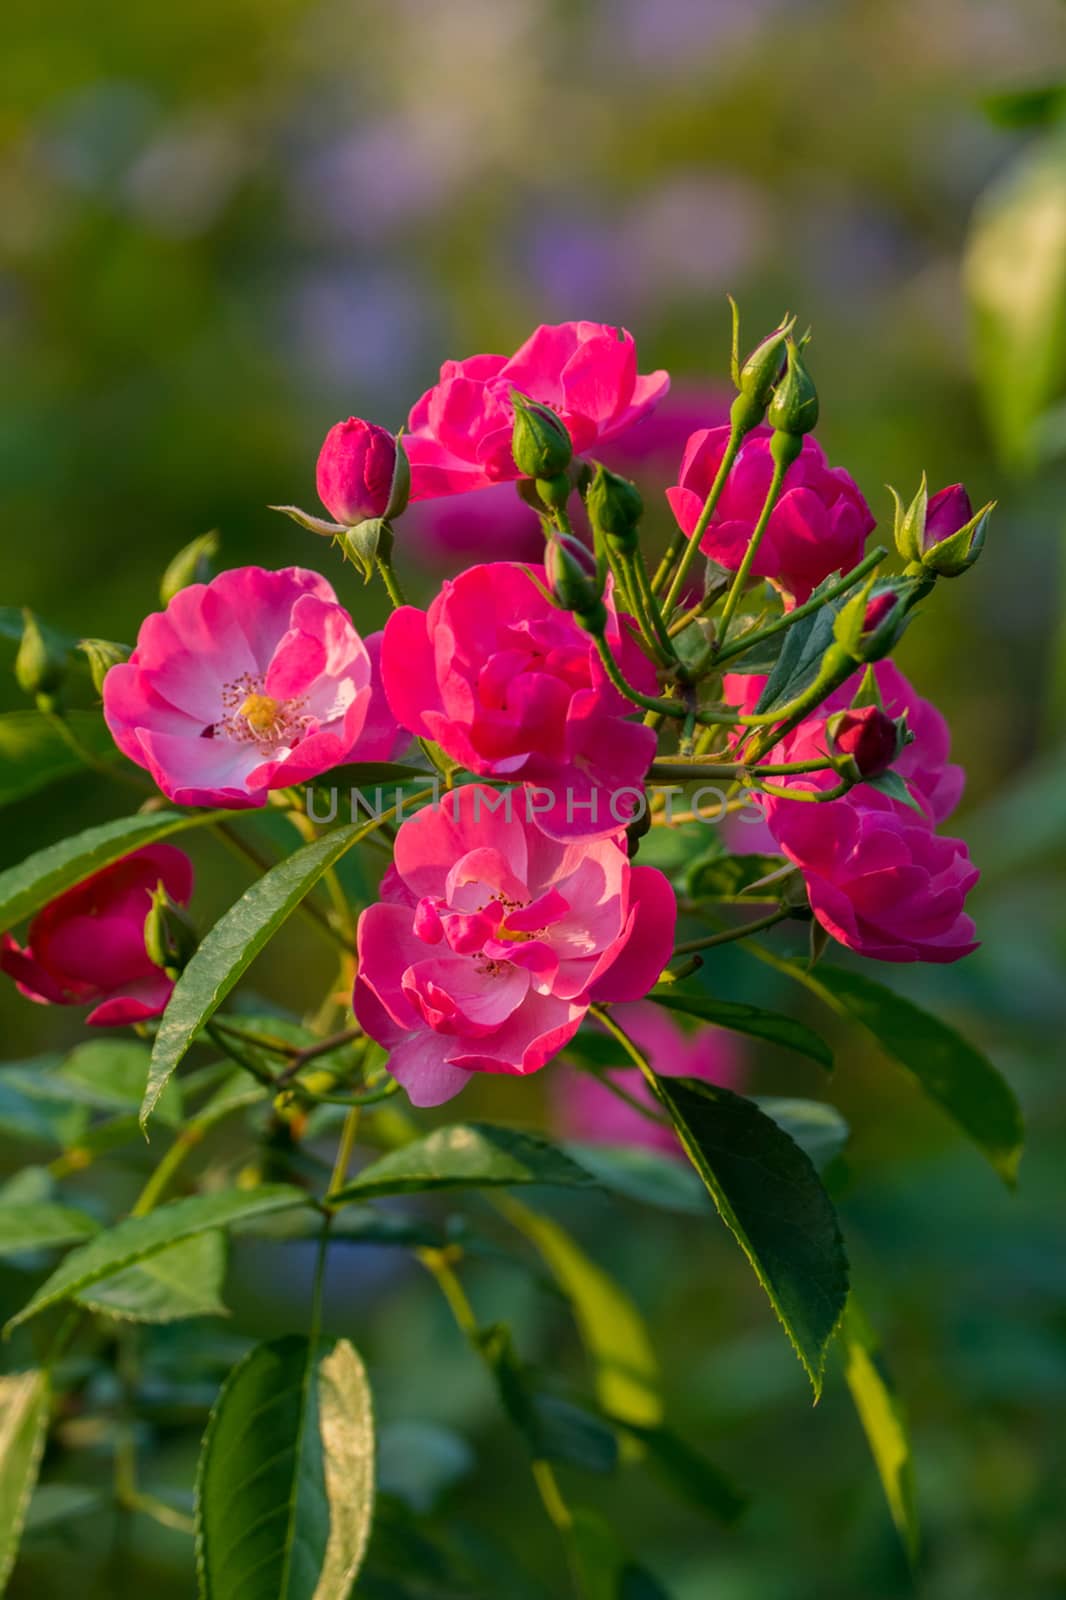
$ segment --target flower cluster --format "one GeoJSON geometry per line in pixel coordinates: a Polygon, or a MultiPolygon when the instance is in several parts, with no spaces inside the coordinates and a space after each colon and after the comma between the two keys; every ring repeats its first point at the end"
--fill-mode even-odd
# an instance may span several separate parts
{"type": "MultiPolygon", "coordinates": [[[[413,405],[403,437],[356,417],[335,424],[319,453],[316,486],[333,523],[284,508],[383,580],[394,609],[383,631],[364,638],[327,580],[311,570],[242,568],[176,587],[164,609],[145,618],[129,659],[103,651],[103,712],[117,746],[177,806],[241,811],[273,802],[294,815],[300,786],[344,768],[352,779],[406,757],[395,781],[431,776],[446,794],[396,827],[378,899],[358,915],[353,1006],[357,1028],[387,1051],[390,1073],[420,1107],[447,1101],[477,1072],[527,1077],[565,1050],[586,1017],[616,1003],[658,1071],[737,1082],[737,1062],[719,1035],[688,1038],[644,1001],[675,955],[676,886],[667,873],[634,860],[646,832],[671,825],[658,786],[726,777],[729,807],[758,803],[784,880],[802,874],[804,897],[789,888],[769,922],[813,917],[832,938],[863,956],[889,962],[955,960],[976,946],[965,899],[977,876],[963,843],[938,831],[962,793],[943,718],[887,658],[921,599],[977,559],[987,519],[958,486],[896,506],[901,575],[879,571],[886,552],[865,549],[875,521],[859,488],[812,437],[819,402],[788,322],[733,368],[738,393],[728,412],[714,390],[657,413],[669,378],[639,371],[634,339],[625,330],[581,322],[538,329],[513,356],[479,355],[445,363],[438,383],[413,405]],[[449,577],[424,608],[404,601],[392,562],[395,523],[408,504],[449,506],[483,532],[484,558],[449,577]],[[665,499],[678,528],[653,571],[642,536],[643,496],[618,468],[667,455],[675,462],[665,499]],[[543,559],[510,560],[517,527],[545,545],[543,559]],[[693,566],[700,552],[710,559],[703,587],[693,566]]],[[[95,1004],[91,1023],[142,1021],[162,1012],[185,957],[159,933],[160,907],[187,905],[192,874],[181,852],[155,843],[83,881],[36,916],[24,950],[7,937],[0,964],[34,1000],[95,1004]]],[[[573,1102],[571,1124],[585,1137],[609,1131],[609,1074],[573,1102]]],[[[25,647],[21,681],[54,711],[57,681],[38,639],[25,647]]],[[[744,921],[685,943],[686,952],[749,933],[744,921]]],[[[721,916],[697,895],[686,915],[721,916]]]]}

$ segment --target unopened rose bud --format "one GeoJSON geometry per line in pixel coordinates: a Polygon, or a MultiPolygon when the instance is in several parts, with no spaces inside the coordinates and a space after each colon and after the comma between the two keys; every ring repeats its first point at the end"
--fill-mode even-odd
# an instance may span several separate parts
{"type": "Polygon", "coordinates": [[[197,949],[198,939],[192,924],[183,910],[167,893],[161,880],[152,892],[151,903],[144,925],[144,941],[145,951],[150,961],[176,980],[197,949]]]}
{"type": "MultiPolygon", "coordinates": [[[[388,430],[359,418],[351,417],[334,425],[327,434],[319,454],[316,470],[316,485],[319,498],[337,522],[347,527],[375,518],[383,517],[389,512],[397,461],[397,440],[388,430]]],[[[399,511],[393,507],[390,514],[398,515],[399,511]]]]}
{"type": "Polygon", "coordinates": [[[789,337],[786,343],[787,364],[785,373],[775,390],[767,412],[767,420],[775,432],[801,437],[816,428],[819,414],[819,403],[817,391],[802,358],[802,347],[789,337]]]}
{"type": "Polygon", "coordinates": [[[638,525],[643,512],[643,500],[635,484],[613,472],[598,463],[586,497],[586,507],[594,530],[606,537],[619,553],[630,553],[636,550],[638,542],[638,525]]]}
{"type": "Polygon", "coordinates": [[[546,481],[555,480],[565,473],[572,459],[572,446],[568,430],[558,415],[549,407],[528,399],[517,391],[512,391],[511,396],[514,413],[512,437],[512,452],[515,465],[523,476],[546,481]]]}
{"type": "Polygon", "coordinates": [[[92,681],[97,693],[102,695],[104,678],[112,666],[123,663],[129,659],[131,652],[129,647],[112,641],[97,639],[84,639],[79,642],[78,649],[86,656],[92,681]]]}
{"type": "Polygon", "coordinates": [[[921,559],[921,565],[928,572],[947,578],[960,576],[976,562],[984,545],[989,519],[996,502],[990,502],[974,515],[969,497],[962,485],[954,485],[939,492],[929,501],[921,559]]]}
{"type": "Polygon", "coordinates": [[[14,666],[16,682],[24,692],[51,707],[65,678],[67,669],[67,652],[52,645],[46,638],[32,612],[27,609],[23,612],[23,631],[14,666]]]}
{"type": "Polygon", "coordinates": [[[573,613],[581,626],[590,632],[601,632],[606,620],[606,609],[602,600],[603,586],[595,559],[585,546],[572,536],[562,535],[550,540],[545,559],[545,570],[550,590],[560,607],[573,613]]]}
{"type": "Polygon", "coordinates": [[[872,595],[868,587],[852,598],[839,612],[834,625],[834,640],[857,662],[873,662],[888,654],[901,635],[908,620],[908,611],[895,589],[884,589],[872,595]]]}
{"type": "Polygon", "coordinates": [[[774,331],[757,345],[737,371],[735,381],[740,393],[751,398],[764,408],[770,403],[775,386],[781,377],[786,359],[786,348],[795,322],[795,318],[786,318],[774,331]]]}
{"type": "Polygon", "coordinates": [[[828,719],[826,726],[830,754],[847,759],[854,767],[854,775],[869,778],[879,775],[893,764],[907,739],[903,722],[896,722],[875,704],[838,712],[828,719]]]}

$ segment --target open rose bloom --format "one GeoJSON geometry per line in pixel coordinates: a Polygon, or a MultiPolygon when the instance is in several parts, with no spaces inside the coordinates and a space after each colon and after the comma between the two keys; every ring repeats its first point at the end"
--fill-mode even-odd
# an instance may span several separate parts
{"type": "Polygon", "coordinates": [[[368,1034],[390,1050],[390,1067],[416,1105],[435,1105],[456,1095],[478,1071],[526,1076],[544,1066],[573,1036],[593,1001],[636,1000],[652,987],[670,956],[676,914],[672,890],[663,875],[651,868],[631,866],[620,840],[611,838],[565,844],[548,837],[535,817],[526,818],[523,793],[469,785],[446,796],[440,806],[406,821],[397,834],[393,866],[383,885],[383,900],[361,914],[358,939],[359,973],[354,996],[355,1015],[368,1034]]]}
{"type": "Polygon", "coordinates": [[[268,791],[304,782],[346,761],[387,758],[397,745],[397,731],[375,691],[371,654],[327,581],[315,573],[294,567],[276,572],[250,567],[224,572],[208,584],[194,584],[178,592],[165,611],[145,618],[129,662],[111,668],[104,683],[104,714],[118,747],[133,761],[147,769],[164,794],[178,804],[240,808],[264,805],[268,791]]]}

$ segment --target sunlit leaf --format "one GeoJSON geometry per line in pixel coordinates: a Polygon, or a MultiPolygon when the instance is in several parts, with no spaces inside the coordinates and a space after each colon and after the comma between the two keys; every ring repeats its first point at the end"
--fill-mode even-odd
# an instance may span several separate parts
{"type": "Polygon", "coordinates": [[[47,1426],[49,1407],[49,1386],[47,1374],[42,1371],[27,1371],[0,1377],[0,1592],[4,1589],[15,1561],[26,1513],[35,1484],[47,1426]]]}
{"type": "Polygon", "coordinates": [[[357,1178],[332,1198],[338,1204],[380,1195],[444,1189],[493,1187],[532,1184],[587,1186],[595,1181],[564,1152],[539,1134],[486,1124],[469,1123],[446,1126],[380,1158],[364,1169],[357,1178]]]}
{"type": "Polygon", "coordinates": [[[904,1413],[872,1329],[852,1293],[849,1299],[838,1337],[844,1352],[845,1376],[873,1456],[891,1514],[912,1564],[916,1560],[919,1534],[912,1458],[904,1413]]]}
{"type": "Polygon", "coordinates": [[[63,1299],[82,1293],[100,1281],[185,1239],[219,1228],[227,1228],[264,1213],[306,1204],[308,1199],[302,1191],[286,1185],[269,1185],[247,1190],[226,1190],[174,1200],[143,1216],[131,1216],[101,1232],[84,1245],[68,1254],[26,1305],[7,1323],[9,1329],[63,1299]]]}
{"type": "Polygon", "coordinates": [[[341,1339],[326,1353],[295,1335],[258,1346],[236,1366],[222,1389],[205,1434],[197,1481],[197,1554],[201,1600],[346,1600],[365,1552],[373,1511],[374,1477],[373,1423],[370,1396],[363,1365],[350,1343],[341,1339]]]}
{"type": "Polygon", "coordinates": [[[212,1231],[185,1239],[136,1264],[101,1279],[73,1296],[81,1304],[117,1318],[161,1324],[189,1317],[227,1315],[221,1296],[226,1264],[226,1243],[223,1233],[212,1231]]]}

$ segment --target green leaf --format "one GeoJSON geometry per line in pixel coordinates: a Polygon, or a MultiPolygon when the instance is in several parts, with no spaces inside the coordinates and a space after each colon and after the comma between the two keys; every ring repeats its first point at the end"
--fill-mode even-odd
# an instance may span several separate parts
{"type": "Polygon", "coordinates": [[[330,867],[373,826],[344,826],[309,844],[274,866],[250,887],[207,934],[177,982],[159,1026],[154,1043],[150,1069],[140,1114],[145,1127],[166,1085],[200,1029],[205,1025],[263,948],[330,867]]]}
{"type": "Polygon", "coordinates": [[[853,1294],[849,1297],[839,1336],[844,1352],[846,1380],[871,1450],[891,1514],[912,1566],[918,1554],[919,1532],[911,1451],[904,1412],[872,1329],[853,1294]]]}
{"type": "MultiPolygon", "coordinates": [[[[833,640],[833,630],[837,614],[850,595],[835,601],[830,601],[786,630],[784,644],[756,705],[756,710],[761,713],[785,704],[810,687],[817,675],[823,656],[833,640]]],[[[831,586],[839,574],[828,576],[812,593],[812,599],[831,586]]]]}
{"type": "MultiPolygon", "coordinates": [[[[0,1131],[9,1136],[35,1143],[56,1145],[64,1149],[79,1141],[88,1124],[88,1111],[83,1105],[71,1104],[70,1099],[44,1098],[37,1092],[33,1075],[34,1065],[0,1068],[0,1131]]],[[[42,1064],[56,1065],[57,1057],[42,1058],[42,1064]]]]}
{"type": "Polygon", "coordinates": [[[923,1088],[973,1140],[1008,1184],[1014,1184],[1022,1151],[1024,1133],[1021,1111],[1012,1089],[993,1064],[953,1028],[876,981],[846,969],[822,966],[814,975],[789,966],[793,975],[840,1013],[864,1025],[883,1052],[912,1073],[923,1088]]]}
{"type": "Polygon", "coordinates": [[[703,994],[691,994],[672,988],[661,992],[653,989],[648,998],[671,1010],[791,1049],[813,1060],[828,1070],[833,1070],[833,1054],[828,1044],[806,1026],[789,1017],[746,1004],[715,999],[703,994]]]}
{"type": "Polygon", "coordinates": [[[888,768],[885,772],[864,780],[867,786],[887,795],[891,798],[906,805],[924,818],[927,813],[911,792],[905,781],[898,772],[888,768]]]}
{"type": "Polygon", "coordinates": [[[792,865],[779,855],[753,854],[732,855],[720,853],[693,863],[687,877],[688,894],[693,898],[728,900],[740,897],[748,904],[775,903],[780,899],[784,875],[781,869],[792,870],[792,865]],[[761,887],[763,880],[773,876],[773,882],[761,887]]]}
{"type": "Polygon", "coordinates": [[[0,1256],[83,1241],[99,1231],[97,1222],[85,1213],[63,1205],[49,1202],[40,1202],[35,1204],[0,1204],[0,1256]]]}
{"type": "Polygon", "coordinates": [[[600,1513],[579,1506],[572,1512],[572,1522],[568,1531],[575,1567],[580,1579],[579,1591],[584,1600],[669,1600],[667,1593],[648,1571],[628,1558],[611,1525],[600,1513]]]}
{"type": "Polygon", "coordinates": [[[671,1430],[663,1427],[639,1428],[630,1425],[628,1430],[646,1449],[651,1467],[662,1480],[691,1505],[727,1526],[735,1525],[746,1508],[750,1500],[718,1467],[671,1430]]]}
{"type": "Polygon", "coordinates": [[[190,1317],[228,1315],[220,1296],[226,1268],[226,1239],[220,1231],[210,1231],[184,1240],[161,1251],[143,1261],[103,1278],[73,1297],[82,1305],[118,1318],[144,1322],[163,1323],[190,1317]]]}
{"type": "Polygon", "coordinates": [[[845,1146],[850,1135],[848,1124],[835,1107],[825,1102],[785,1097],[755,1096],[753,1100],[765,1114],[771,1117],[806,1153],[819,1171],[823,1171],[845,1146]]]}
{"type": "Polygon", "coordinates": [[[446,1189],[541,1184],[564,1186],[590,1186],[594,1180],[561,1150],[539,1134],[487,1124],[468,1123],[443,1127],[390,1153],[367,1166],[356,1179],[332,1198],[338,1204],[379,1195],[446,1189]]]}
{"type": "Polygon", "coordinates": [[[598,1473],[612,1472],[618,1460],[617,1440],[611,1427],[587,1411],[537,1387],[536,1374],[519,1358],[508,1326],[498,1323],[477,1331],[474,1342],[493,1375],[504,1412],[523,1436],[533,1459],[563,1464],[598,1473]]]}
{"type": "Polygon", "coordinates": [[[286,1337],[257,1347],[237,1365],[222,1388],[205,1435],[197,1479],[197,1559],[201,1600],[346,1600],[364,1555],[373,1511],[373,1427],[370,1394],[363,1365],[350,1343],[340,1339],[326,1355],[302,1337],[286,1337]]]}
{"type": "Polygon", "coordinates": [[[4,1589],[14,1564],[28,1505],[35,1485],[47,1427],[49,1408],[49,1385],[47,1372],[38,1370],[0,1376],[0,1593],[4,1589]]]}
{"type": "MultiPolygon", "coordinates": [[[[53,721],[32,710],[21,710],[0,715],[0,806],[24,798],[60,779],[86,771],[87,763],[62,736],[53,721]]],[[[117,759],[118,751],[101,716],[93,712],[73,710],[66,713],[64,719],[77,741],[98,761],[117,759]]]]}
{"type": "Polygon", "coordinates": [[[987,189],[976,210],[964,266],[974,332],[977,374],[987,415],[1001,456],[1010,466],[1031,468],[1040,457],[1040,419],[1066,391],[1066,129],[1058,127],[1028,145],[998,181],[987,189]]]}
{"type": "Polygon", "coordinates": [[[53,1304],[83,1292],[96,1283],[187,1238],[215,1229],[233,1226],[258,1215],[308,1203],[305,1193],[288,1185],[269,1185],[250,1190],[226,1190],[174,1200],[143,1216],[131,1216],[101,1232],[83,1246],[71,1252],[7,1326],[8,1330],[53,1304]]]}
{"type": "Polygon", "coordinates": [[[95,827],[39,851],[0,875],[0,932],[7,931],[72,886],[136,849],[187,830],[212,823],[227,813],[215,811],[183,813],[169,809],[127,817],[95,827]]]}
{"type": "Polygon", "coordinates": [[[635,1305],[602,1269],[588,1258],[561,1226],[506,1196],[497,1203],[509,1220],[531,1242],[570,1301],[581,1337],[592,1366],[596,1398],[605,1413],[620,1421],[650,1426],[662,1421],[659,1367],[645,1323],[635,1305]]]}
{"type": "MultiPolygon", "coordinates": [[[[569,1141],[563,1147],[578,1164],[605,1188],[635,1201],[669,1211],[706,1216],[712,1212],[711,1202],[695,1171],[681,1161],[642,1146],[619,1146],[569,1141]]],[[[628,1066],[629,1062],[621,1061],[615,1065],[628,1066]]]]}
{"type": "Polygon", "coordinates": [[[657,1094],[669,1113],[688,1156],[703,1179],[721,1215],[743,1249],[810,1378],[816,1397],[820,1394],[827,1347],[842,1314],[847,1294],[847,1263],[836,1215],[808,1156],[752,1102],[714,1085],[691,1078],[657,1078],[657,1094]]]}

